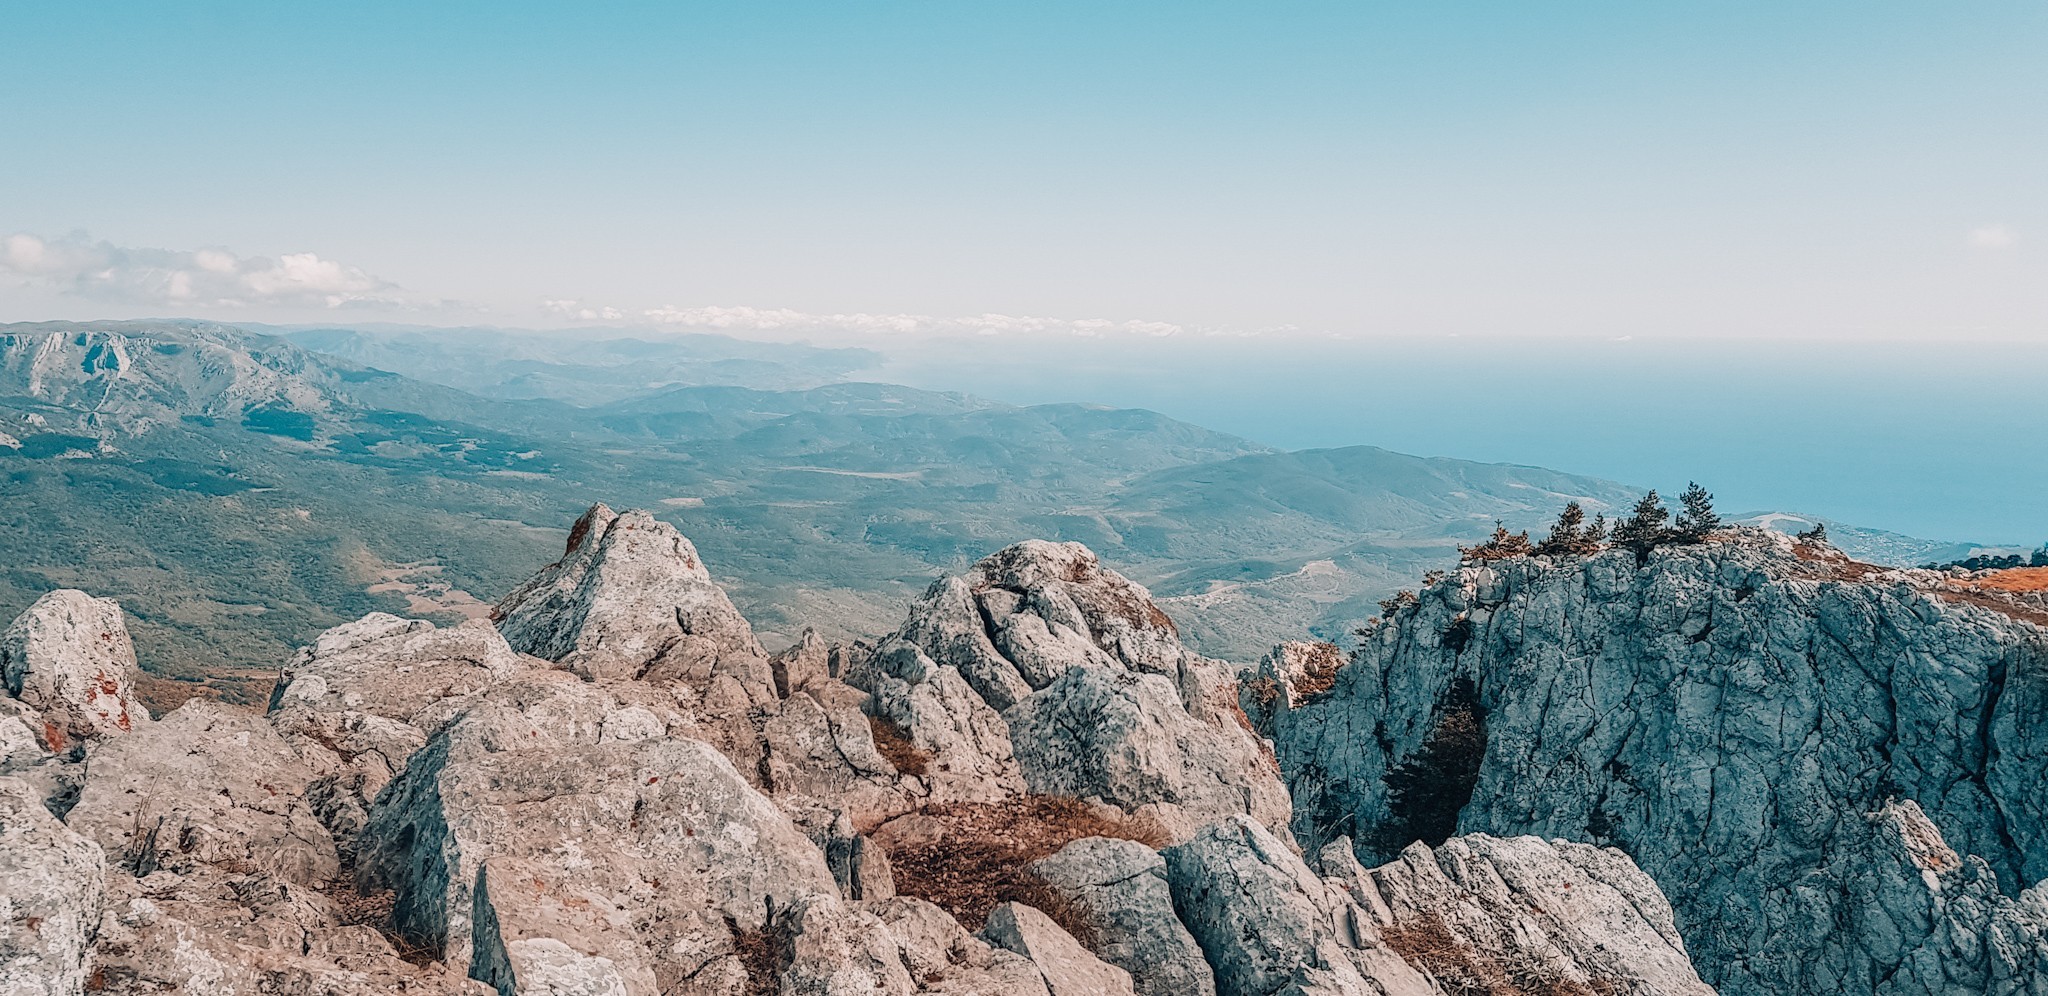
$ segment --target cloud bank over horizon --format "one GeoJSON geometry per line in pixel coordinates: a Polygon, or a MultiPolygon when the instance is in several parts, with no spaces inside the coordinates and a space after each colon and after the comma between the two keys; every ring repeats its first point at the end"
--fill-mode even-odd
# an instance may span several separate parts
{"type": "Polygon", "coordinates": [[[274,256],[243,256],[219,247],[180,250],[122,246],[81,233],[50,239],[22,231],[0,239],[0,280],[55,290],[90,301],[178,308],[238,309],[256,307],[322,309],[434,310],[458,307],[457,303],[425,297],[361,269],[308,251],[274,256]]]}

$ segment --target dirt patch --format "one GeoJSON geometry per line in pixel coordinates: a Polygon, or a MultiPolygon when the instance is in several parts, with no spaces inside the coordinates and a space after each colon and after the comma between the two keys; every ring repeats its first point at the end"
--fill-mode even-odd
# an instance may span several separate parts
{"type": "Polygon", "coordinates": [[[916,746],[905,729],[890,719],[869,715],[868,720],[876,750],[902,774],[921,777],[927,773],[932,758],[929,753],[916,746]]]}
{"type": "Polygon", "coordinates": [[[886,846],[898,893],[938,904],[970,930],[981,930],[996,905],[1017,901],[1040,909],[1085,944],[1090,930],[1084,916],[1026,868],[1029,864],[1053,854],[1073,841],[1090,837],[1126,838],[1156,849],[1169,842],[1161,826],[1150,820],[1113,814],[1075,799],[1049,796],[1030,796],[995,804],[949,804],[929,807],[902,819],[919,821],[919,832],[897,836],[884,829],[875,837],[886,846]]]}
{"type": "Polygon", "coordinates": [[[1888,568],[1856,561],[1832,547],[1797,542],[1793,547],[1794,558],[1808,565],[1805,576],[1814,580],[1867,581],[1879,574],[1886,572],[1888,568]]]}
{"type": "Polygon", "coordinates": [[[2003,614],[2011,618],[2048,628],[2048,609],[2014,601],[2009,593],[1994,591],[1989,592],[1974,590],[1942,590],[1940,594],[1942,598],[1953,603],[1976,605],[2003,614]]]}

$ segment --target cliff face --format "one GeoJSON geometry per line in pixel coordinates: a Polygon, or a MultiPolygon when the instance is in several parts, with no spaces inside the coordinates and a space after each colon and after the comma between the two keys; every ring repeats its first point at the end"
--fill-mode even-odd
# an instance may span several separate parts
{"type": "MultiPolygon", "coordinates": [[[[2048,637],[2024,601],[1991,598],[1930,572],[1881,571],[1778,536],[1739,530],[1698,546],[1658,548],[1642,563],[1628,550],[1560,561],[1522,558],[1462,569],[1395,605],[1326,692],[1302,695],[1282,686],[1268,723],[1295,800],[1294,833],[1311,849],[1347,836],[1370,863],[1410,840],[1457,833],[1532,834],[1613,845],[1629,854],[1672,900],[1678,926],[1704,976],[1728,994],[2035,993],[2048,990],[2048,854],[2048,637]]],[[[1268,663],[1263,676],[1286,686],[1286,669],[1268,663]]]]}

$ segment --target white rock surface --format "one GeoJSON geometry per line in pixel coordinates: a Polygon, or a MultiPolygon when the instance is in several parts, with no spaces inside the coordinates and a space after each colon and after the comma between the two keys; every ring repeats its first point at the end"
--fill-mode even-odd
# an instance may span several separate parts
{"type": "Polygon", "coordinates": [[[88,980],[105,891],[106,864],[100,847],[72,831],[45,810],[40,791],[19,779],[0,777],[0,994],[16,996],[77,996],[88,980]]]}
{"type": "Polygon", "coordinates": [[[1284,835],[1289,815],[1287,794],[1270,757],[1238,711],[1228,668],[1184,649],[1168,619],[1143,588],[1104,567],[1080,544],[1031,541],[1005,549],[975,565],[966,576],[936,581],[913,607],[904,627],[848,680],[874,695],[874,710],[901,724],[942,762],[933,798],[983,800],[1015,793],[1012,770],[1030,792],[1087,798],[1154,815],[1172,833],[1184,838],[1199,827],[1232,814],[1248,813],[1284,835]],[[973,690],[980,703],[964,699],[958,686],[973,690]]]}
{"type": "Polygon", "coordinates": [[[136,659],[119,603],[65,588],[45,594],[20,615],[0,637],[0,669],[9,693],[40,712],[48,724],[43,739],[48,747],[61,750],[60,740],[105,738],[149,723],[150,714],[134,697],[133,680],[137,670],[136,659]]]}
{"type": "Polygon", "coordinates": [[[565,556],[502,600],[492,615],[514,649],[556,662],[593,679],[643,678],[677,680],[703,690],[715,675],[731,675],[756,702],[774,696],[768,658],[749,626],[701,562],[693,545],[672,526],[641,510],[618,514],[599,503],[575,524],[565,556]]]}
{"type": "Polygon", "coordinates": [[[1031,872],[1046,882],[1088,921],[1093,951],[1105,961],[1129,973],[1138,996],[1216,996],[1215,979],[1201,949],[1175,912],[1164,859],[1155,851],[1137,842],[1097,837],[1078,840],[1031,866],[1031,872]]]}
{"type": "Polygon", "coordinates": [[[1051,996],[1115,996],[1134,993],[1130,974],[1097,958],[1044,913],[1028,905],[1012,902],[998,905],[980,935],[993,944],[1028,958],[1039,969],[1051,996]]]}

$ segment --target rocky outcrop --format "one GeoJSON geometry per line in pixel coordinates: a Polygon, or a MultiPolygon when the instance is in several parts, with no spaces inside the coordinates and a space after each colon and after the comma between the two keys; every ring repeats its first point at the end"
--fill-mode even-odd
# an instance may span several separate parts
{"type": "Polygon", "coordinates": [[[937,581],[912,608],[907,623],[849,678],[873,696],[876,713],[902,726],[937,762],[931,790],[935,800],[987,801],[1025,791],[1096,800],[1153,817],[1179,838],[1228,815],[1245,813],[1284,833],[1289,803],[1273,765],[1237,709],[1235,685],[1227,667],[1183,648],[1170,621],[1142,588],[1103,566],[1084,546],[1033,541],[1010,547],[980,562],[964,576],[937,581]]]}
{"type": "Polygon", "coordinates": [[[499,602],[492,617],[514,649],[559,663],[582,676],[599,680],[619,678],[678,679],[702,690],[716,677],[732,678],[756,701],[773,696],[768,659],[749,626],[701,562],[693,545],[672,526],[641,510],[618,514],[598,503],[576,522],[563,557],[499,602]]]}
{"type": "Polygon", "coordinates": [[[1311,849],[1348,835],[1368,861],[1385,859],[1413,840],[1476,832],[1585,840],[1623,848],[1674,902],[1675,921],[1703,975],[1728,994],[1946,994],[2041,991],[2035,885],[2048,875],[2048,726],[2048,635],[2010,610],[1969,598],[1930,572],[1883,571],[1774,535],[1732,530],[1705,544],[1555,561],[1523,557],[1462,569],[1394,608],[1327,692],[1278,716],[1274,736],[1296,800],[1295,834],[1311,849]]]}
{"type": "Polygon", "coordinates": [[[210,701],[195,699],[144,729],[98,746],[90,755],[89,774],[79,800],[66,817],[68,825],[94,839],[122,867],[140,878],[160,869],[184,876],[204,867],[226,867],[242,873],[256,872],[301,886],[318,886],[335,877],[341,866],[334,841],[306,800],[307,788],[322,772],[317,764],[274,731],[263,718],[210,701]]]}
{"type": "Polygon", "coordinates": [[[0,992],[13,996],[77,996],[86,986],[104,898],[106,869],[101,848],[66,827],[44,808],[40,791],[18,779],[0,777],[0,992]]]}
{"type": "MultiPolygon", "coordinates": [[[[642,513],[596,509],[580,523],[566,557],[505,601],[499,622],[445,627],[378,613],[326,631],[284,665],[264,715],[199,699],[117,736],[70,737],[53,752],[39,709],[12,698],[0,710],[0,971],[98,992],[688,996],[973,994],[1023,996],[1461,993],[1508,979],[1489,994],[1696,993],[1660,898],[1624,857],[1598,848],[1469,837],[1366,872],[1339,841],[1312,872],[1288,834],[1286,790],[1244,714],[1230,668],[1187,651],[1144,592],[1074,545],[1022,544],[934,587],[882,646],[829,646],[812,634],[770,659],[679,534],[642,513]]],[[[1939,890],[1892,867],[1858,866],[1856,882],[1901,916],[1934,898],[1968,896],[1981,917],[1924,916],[1941,931],[1898,931],[1923,949],[1998,946],[2033,929],[2034,906],[1980,888],[1990,877],[1964,862],[1949,870],[1931,844],[1939,890]]],[[[2010,959],[1986,980],[2023,978],[2032,964],[2010,959]]]]}
{"type": "Polygon", "coordinates": [[[100,739],[126,732],[150,721],[150,713],[137,702],[132,691],[137,662],[119,604],[109,599],[98,599],[77,590],[65,589],[46,593],[18,617],[0,638],[0,667],[9,693],[40,713],[45,724],[41,738],[48,749],[61,750],[70,739],[100,739]]]}

